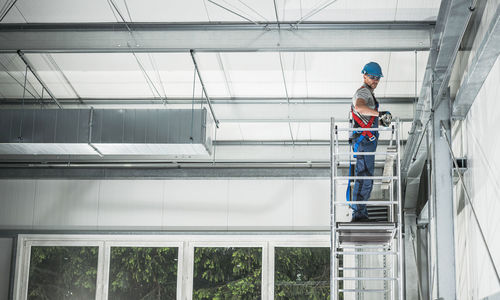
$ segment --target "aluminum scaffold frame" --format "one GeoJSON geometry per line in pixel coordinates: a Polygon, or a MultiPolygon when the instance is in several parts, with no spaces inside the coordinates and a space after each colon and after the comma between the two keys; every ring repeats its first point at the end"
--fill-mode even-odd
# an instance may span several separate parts
{"type": "Polygon", "coordinates": [[[330,165],[331,169],[330,206],[330,300],[337,300],[341,298],[346,300],[346,294],[351,293],[358,295],[366,293],[384,293],[384,299],[399,300],[405,300],[403,220],[401,181],[401,168],[400,163],[401,157],[400,122],[396,119],[390,127],[384,128],[338,128],[332,117],[330,132],[330,165]],[[387,156],[386,162],[396,160],[396,164],[392,163],[385,165],[389,172],[384,171],[384,176],[343,176],[339,176],[338,167],[340,163],[340,157],[359,155],[359,152],[352,152],[350,148],[344,152],[340,152],[339,131],[351,132],[356,131],[391,131],[395,137],[396,142],[395,151],[377,152],[362,152],[366,155],[387,156]],[[354,204],[341,197],[337,197],[339,185],[350,179],[370,179],[377,183],[388,182],[389,200],[356,201],[355,204],[365,204],[369,206],[383,206],[388,207],[387,222],[337,222],[338,207],[354,204]],[[385,266],[379,267],[367,266],[362,263],[365,256],[378,256],[385,266]],[[383,282],[383,288],[365,288],[366,282],[383,282]],[[354,267],[346,267],[346,256],[352,256],[356,258],[354,267]],[[382,276],[367,276],[362,273],[372,271],[384,271],[382,276]],[[346,288],[346,282],[356,282],[355,288],[346,288]],[[346,277],[345,272],[354,271],[355,277],[346,277]],[[390,262],[390,269],[386,267],[386,262],[390,262]],[[342,282],[342,289],[338,286],[342,282]],[[389,286],[389,290],[384,287],[389,286]]]}

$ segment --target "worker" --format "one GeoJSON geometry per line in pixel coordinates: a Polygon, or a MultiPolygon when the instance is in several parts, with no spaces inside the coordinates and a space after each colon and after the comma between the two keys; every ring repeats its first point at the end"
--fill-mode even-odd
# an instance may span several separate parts
{"type": "MultiPolygon", "coordinates": [[[[351,109],[353,128],[378,128],[379,123],[384,126],[389,126],[393,116],[387,111],[379,111],[379,104],[374,95],[374,91],[383,75],[382,70],[379,64],[375,62],[370,62],[366,64],[362,70],[364,84],[355,92],[352,101],[351,109]]],[[[353,131],[350,137],[350,141],[353,148],[353,152],[376,152],[377,144],[379,135],[379,131],[353,131]]],[[[375,155],[359,155],[355,155],[356,161],[354,176],[373,176],[374,172],[375,155]]],[[[368,201],[373,187],[373,179],[356,179],[352,193],[352,201],[368,201]]],[[[369,221],[368,212],[365,204],[352,204],[352,218],[351,222],[365,222],[369,221]]],[[[347,193],[348,197],[350,193],[350,180],[347,193]]],[[[349,171],[351,174],[351,166],[349,171]]]]}

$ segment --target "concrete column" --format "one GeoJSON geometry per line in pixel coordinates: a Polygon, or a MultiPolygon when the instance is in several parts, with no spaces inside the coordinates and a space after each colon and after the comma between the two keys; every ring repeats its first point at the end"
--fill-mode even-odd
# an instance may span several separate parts
{"type": "Polygon", "coordinates": [[[448,93],[444,97],[432,116],[432,134],[433,150],[432,154],[433,188],[434,214],[436,253],[436,259],[435,257],[437,286],[436,285],[437,298],[448,300],[456,299],[455,251],[454,242],[454,226],[453,217],[454,213],[453,206],[452,161],[447,142],[443,135],[444,133],[450,138],[450,111],[451,101],[448,93]],[[443,124],[447,130],[441,131],[441,124],[443,124]]]}

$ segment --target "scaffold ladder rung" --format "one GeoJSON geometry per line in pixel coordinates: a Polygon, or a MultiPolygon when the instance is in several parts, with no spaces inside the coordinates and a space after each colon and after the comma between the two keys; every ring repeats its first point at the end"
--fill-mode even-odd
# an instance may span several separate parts
{"type": "Polygon", "coordinates": [[[340,281],[394,281],[398,279],[399,278],[391,277],[337,277],[339,278],[335,278],[335,280],[340,281]]]}
{"type": "Polygon", "coordinates": [[[372,293],[387,292],[387,290],[383,289],[340,289],[337,291],[342,292],[348,292],[365,293],[372,293]]]}
{"type": "Polygon", "coordinates": [[[357,201],[355,202],[335,202],[335,205],[351,205],[362,204],[374,206],[379,205],[393,205],[399,203],[395,201],[357,201]]]}

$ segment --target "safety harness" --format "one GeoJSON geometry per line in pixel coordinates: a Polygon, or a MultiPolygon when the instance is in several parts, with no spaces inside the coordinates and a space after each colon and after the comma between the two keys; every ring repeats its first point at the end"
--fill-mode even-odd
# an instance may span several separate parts
{"type": "MultiPolygon", "coordinates": [[[[372,116],[366,124],[363,122],[361,118],[354,113],[354,105],[351,105],[351,115],[353,119],[355,122],[353,127],[356,128],[360,127],[363,128],[372,128],[373,124],[377,118],[377,116],[372,116]]],[[[354,136],[356,136],[356,139],[359,139],[359,142],[357,141],[355,145],[359,143],[365,137],[367,137],[370,141],[374,141],[378,136],[378,132],[373,133],[370,131],[355,131],[353,135],[354,136]],[[363,138],[358,138],[356,134],[360,134],[363,138]]],[[[375,97],[370,89],[368,89],[373,98],[375,102],[375,109],[378,113],[379,104],[375,97]]],[[[364,89],[365,86],[360,87],[364,89]]],[[[355,150],[354,152],[356,152],[357,148],[357,146],[355,150]]]]}
{"type": "MultiPolygon", "coordinates": [[[[378,137],[378,132],[364,131],[354,131],[352,136],[349,140],[350,144],[354,142],[353,147],[353,152],[358,152],[358,149],[361,142],[366,136],[371,142],[375,141],[378,137]]],[[[353,128],[372,128],[374,123],[377,118],[376,116],[372,116],[366,124],[354,113],[354,107],[355,106],[351,105],[351,114],[352,118],[350,121],[351,125],[353,122],[353,128]]],[[[346,201],[351,202],[351,180],[349,178],[346,193],[346,201]]],[[[373,94],[370,89],[369,89],[372,96],[375,102],[375,110],[378,111],[379,106],[378,102],[373,94]]],[[[355,175],[351,173],[353,173],[351,161],[349,161],[349,177],[355,175]]],[[[350,208],[357,212],[359,212],[358,210],[349,205],[350,208]]],[[[356,155],[353,156],[356,158],[356,155]]],[[[363,88],[364,86],[360,87],[363,88]]]]}

